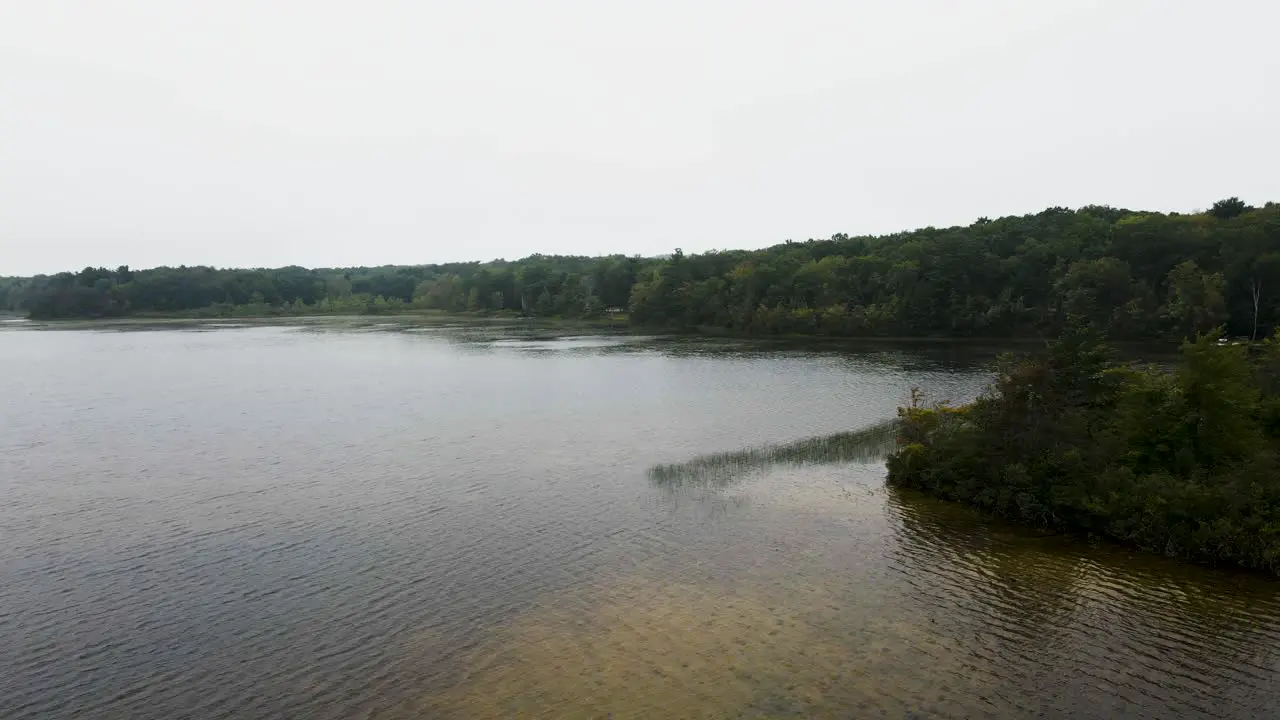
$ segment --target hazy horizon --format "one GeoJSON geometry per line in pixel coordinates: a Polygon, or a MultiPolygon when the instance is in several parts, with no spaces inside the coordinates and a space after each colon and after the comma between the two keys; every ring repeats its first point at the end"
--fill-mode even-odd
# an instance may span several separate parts
{"type": "MultiPolygon", "coordinates": [[[[666,251],[649,254],[618,252],[584,253],[547,253],[534,250],[519,256],[449,260],[427,260],[408,262],[378,263],[358,263],[347,265],[302,265],[295,263],[288,265],[223,265],[204,263],[185,263],[188,266],[202,266],[232,270],[278,269],[283,267],[298,266],[313,270],[441,265],[456,263],[470,263],[517,262],[533,255],[595,257],[620,255],[628,257],[655,258],[670,256],[676,247],[666,251]]],[[[739,250],[759,250],[792,241],[801,242],[811,239],[828,239],[832,234],[811,238],[789,238],[749,247],[714,247],[698,250],[679,249],[687,253],[698,253],[739,250]]],[[[845,232],[851,237],[865,237],[890,235],[933,227],[943,228],[969,226],[982,217],[997,218],[990,216],[976,216],[972,221],[942,226],[924,226],[883,233],[867,233],[845,232]]],[[[141,266],[127,263],[104,264],[100,263],[89,267],[105,267],[111,270],[126,264],[133,271],[149,270],[161,267],[181,267],[184,263],[141,266]]],[[[0,277],[24,277],[55,274],[61,272],[75,272],[84,269],[86,265],[78,265],[45,272],[18,274],[0,272],[0,277]]],[[[1182,210],[1169,210],[1164,212],[1188,214],[1202,213],[1208,210],[1208,206],[1182,210]]],[[[1034,215],[1050,208],[1041,208],[1027,213],[1011,213],[1012,216],[1034,215]]],[[[1250,205],[1259,207],[1274,200],[1254,202],[1240,198],[1250,205]]],[[[1153,211],[1148,208],[1121,208],[1138,212],[1153,211]]],[[[1107,205],[1105,202],[1092,205],[1107,205]]],[[[1077,210],[1085,206],[1070,209],[1077,210]]]]}
{"type": "Polygon", "coordinates": [[[1258,0],[1229,0],[1213,6],[1122,0],[1033,5],[1005,0],[874,2],[658,2],[621,7],[571,0],[541,3],[265,2],[234,0],[197,6],[152,0],[45,1],[0,10],[0,276],[47,274],[90,266],[336,267],[422,264],[547,255],[642,255],[760,247],[838,233],[873,235],[1091,204],[1188,213],[1233,195],[1257,206],[1280,196],[1272,169],[1280,159],[1277,60],[1270,38],[1280,7],[1258,0]]]}

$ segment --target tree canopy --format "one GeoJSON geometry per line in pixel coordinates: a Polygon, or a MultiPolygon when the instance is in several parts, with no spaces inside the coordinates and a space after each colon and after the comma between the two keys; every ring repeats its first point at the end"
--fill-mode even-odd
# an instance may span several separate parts
{"type": "Polygon", "coordinates": [[[633,325],[669,329],[711,329],[746,334],[945,336],[1012,336],[1056,333],[1073,318],[1086,318],[1107,337],[1129,339],[1181,339],[1223,324],[1232,335],[1265,337],[1280,324],[1280,204],[1254,208],[1232,197],[1199,214],[1138,212],[1104,206],[1051,208],[1037,214],[979,220],[968,226],[923,229],[880,236],[838,235],[755,250],[729,250],[687,255],[678,249],[667,258],[531,256],[522,260],[342,269],[225,269],[185,267],[143,270],[91,268],[49,276],[0,279],[0,310],[26,312],[37,318],[108,317],[156,313],[233,314],[390,312],[413,308],[589,317],[609,308],[627,308],[633,325]]]}
{"type": "Polygon", "coordinates": [[[1156,552],[1214,564],[1233,564],[1280,574],[1280,477],[1276,473],[1280,436],[1280,342],[1223,343],[1215,330],[1183,345],[1181,363],[1175,368],[1132,368],[1115,361],[1094,331],[1072,327],[1041,356],[1006,360],[991,390],[969,406],[959,408],[914,406],[901,410],[900,449],[889,460],[889,482],[978,506],[1013,521],[1110,538],[1156,552]]]}
{"type": "Polygon", "coordinates": [[[879,237],[834,236],[829,239],[787,243],[759,251],[728,251],[685,256],[678,253],[641,278],[632,293],[632,320],[646,325],[725,328],[752,334],[1001,336],[1054,334],[1074,317],[1086,318],[1109,337],[1130,339],[1183,338],[1225,323],[1232,334],[1270,333],[1280,318],[1280,205],[1252,210],[1232,200],[1214,212],[1187,215],[1139,212],[1096,206],[1073,210],[1055,207],[1034,215],[978,221],[968,227],[930,228],[879,237]]]}
{"type": "Polygon", "coordinates": [[[126,266],[113,269],[87,267],[78,272],[28,278],[0,278],[0,310],[29,313],[32,318],[118,317],[143,314],[183,314],[206,315],[346,313],[381,313],[414,308],[453,311],[516,311],[551,315],[590,316],[610,308],[626,306],[638,272],[657,261],[621,256],[591,258],[534,255],[521,260],[428,265],[319,269],[288,267],[276,269],[220,269],[202,266],[166,267],[135,271],[126,266]]]}

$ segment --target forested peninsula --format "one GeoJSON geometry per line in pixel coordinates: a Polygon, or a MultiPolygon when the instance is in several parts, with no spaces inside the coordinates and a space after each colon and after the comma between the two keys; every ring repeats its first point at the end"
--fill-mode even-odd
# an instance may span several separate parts
{"type": "Polygon", "coordinates": [[[898,450],[888,458],[888,483],[976,506],[1014,522],[1118,541],[1157,553],[1214,565],[1233,565],[1280,575],[1280,341],[1225,342],[1213,331],[1183,344],[1181,361],[1175,369],[1131,366],[1117,361],[1095,330],[1083,325],[1069,327],[1042,355],[1004,359],[993,386],[975,402],[964,407],[928,406],[919,398],[899,412],[898,450]]]}
{"type": "Polygon", "coordinates": [[[532,256],[520,260],[332,269],[219,269],[210,267],[98,268],[27,278],[0,278],[0,310],[40,319],[169,316],[221,317],[326,314],[371,314],[422,311],[574,318],[625,317],[634,327],[760,335],[1007,337],[1057,334],[1071,318],[1084,318],[1107,338],[1128,340],[1183,339],[1222,325],[1235,336],[1263,337],[1280,324],[1280,205],[1270,202],[1259,209],[1233,198],[1216,202],[1207,212],[1184,214],[1133,211],[1109,207],[1051,208],[1037,214],[978,220],[967,227],[928,228],[877,237],[838,235],[825,239],[785,243],[761,250],[728,250],[657,258],[532,256]]]}

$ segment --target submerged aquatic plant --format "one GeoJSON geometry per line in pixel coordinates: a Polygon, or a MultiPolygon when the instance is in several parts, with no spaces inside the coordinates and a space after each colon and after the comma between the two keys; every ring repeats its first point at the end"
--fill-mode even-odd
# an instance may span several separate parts
{"type": "Polygon", "coordinates": [[[798,465],[855,462],[871,463],[883,461],[893,450],[898,426],[897,419],[890,419],[857,430],[808,438],[786,444],[770,444],[750,447],[736,451],[701,455],[683,463],[655,465],[647,471],[652,482],[663,486],[700,485],[722,486],[730,484],[753,472],[777,465],[798,465]]]}

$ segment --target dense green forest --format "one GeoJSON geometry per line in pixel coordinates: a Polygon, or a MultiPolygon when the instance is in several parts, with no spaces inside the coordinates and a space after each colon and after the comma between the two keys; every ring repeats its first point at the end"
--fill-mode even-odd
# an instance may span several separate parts
{"type": "Polygon", "coordinates": [[[1263,336],[1280,324],[1280,204],[1254,208],[1233,197],[1197,214],[1138,212],[1102,206],[1050,209],[1031,215],[979,220],[967,227],[929,228],[878,237],[835,236],[752,251],[738,250],[685,255],[679,249],[666,258],[533,256],[521,260],[379,268],[240,270],[188,267],[142,270],[93,268],[51,276],[0,279],[0,310],[28,313],[35,318],[104,317],[161,313],[217,315],[393,312],[410,308],[588,317],[612,308],[628,309],[633,325],[671,329],[712,329],[747,334],[810,334],[840,336],[1007,336],[1057,333],[1071,316],[1085,317],[1109,337],[1131,339],[1184,338],[1223,324],[1232,335],[1263,336]]]}
{"type": "Polygon", "coordinates": [[[1070,328],[1042,357],[1006,359],[991,390],[966,407],[926,407],[918,401],[900,411],[899,450],[889,458],[889,482],[981,507],[1010,520],[1117,540],[1152,551],[1212,564],[1231,564],[1280,574],[1280,343],[1276,338],[1259,343],[1224,343],[1212,332],[1184,344],[1178,368],[1136,368],[1117,363],[1094,330],[1070,328]]]}
{"type": "Polygon", "coordinates": [[[217,269],[209,267],[166,267],[135,271],[124,265],[114,270],[88,267],[79,272],[34,278],[0,278],[0,310],[24,312],[37,319],[110,317],[145,315],[250,316],[285,314],[377,314],[419,309],[450,311],[509,311],[550,316],[589,317],[627,306],[635,279],[660,261],[616,256],[594,258],[533,255],[523,260],[367,268],[317,269],[290,267],[275,269],[217,269]]]}
{"type": "Polygon", "coordinates": [[[632,321],[644,325],[729,328],[753,334],[1004,336],[1057,332],[1071,315],[1087,317],[1111,337],[1180,339],[1224,323],[1236,334],[1264,333],[1280,320],[1280,204],[1254,210],[1235,198],[1217,203],[1208,213],[1186,215],[1133,212],[1106,207],[1051,209],[1035,215],[978,221],[967,227],[923,230],[874,238],[837,236],[827,240],[791,243],[756,252],[723,252],[684,257],[678,253],[636,285],[631,302],[632,321]]]}

